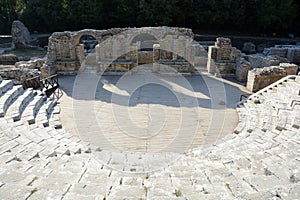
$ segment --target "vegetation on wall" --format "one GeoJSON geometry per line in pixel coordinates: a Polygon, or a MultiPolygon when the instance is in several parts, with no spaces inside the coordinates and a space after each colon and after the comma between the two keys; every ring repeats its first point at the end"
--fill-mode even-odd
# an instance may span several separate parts
{"type": "Polygon", "coordinates": [[[114,27],[130,27],[153,26],[179,26],[202,30],[227,31],[238,31],[256,33],[272,33],[274,32],[282,34],[295,33],[300,33],[300,14],[298,10],[300,7],[300,1],[294,0],[188,0],[46,0],[0,0],[0,34],[9,34],[12,21],[16,19],[23,21],[30,31],[47,32],[70,30],[77,30],[85,28],[103,29],[114,27]]]}

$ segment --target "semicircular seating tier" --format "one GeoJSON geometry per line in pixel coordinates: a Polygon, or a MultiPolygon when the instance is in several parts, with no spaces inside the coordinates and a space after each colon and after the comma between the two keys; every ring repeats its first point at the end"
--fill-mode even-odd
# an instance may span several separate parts
{"type": "Polygon", "coordinates": [[[177,160],[161,169],[150,173],[147,170],[146,160],[152,159],[157,163],[165,162],[171,156],[167,153],[139,154],[140,155],[121,152],[110,152],[83,142],[76,136],[70,134],[60,126],[56,115],[59,111],[55,100],[44,96],[42,92],[30,89],[25,90],[20,86],[16,85],[10,80],[1,80],[0,87],[0,156],[0,199],[131,199],[280,199],[294,199],[299,198],[300,186],[300,174],[299,170],[300,162],[300,137],[299,133],[300,121],[300,76],[288,76],[249,97],[246,101],[239,104],[237,108],[241,120],[234,133],[211,145],[191,150],[187,153],[179,156],[177,160]],[[102,156],[102,163],[98,162],[94,156],[102,156]],[[135,165],[127,165],[131,159],[135,160],[135,165]],[[108,167],[114,165],[115,169],[108,167]]]}

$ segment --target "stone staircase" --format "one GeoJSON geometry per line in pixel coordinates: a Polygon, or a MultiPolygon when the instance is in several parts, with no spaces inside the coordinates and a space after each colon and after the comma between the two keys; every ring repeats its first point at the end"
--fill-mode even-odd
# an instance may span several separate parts
{"type": "Polygon", "coordinates": [[[54,100],[44,98],[38,91],[30,90],[25,90],[6,81],[0,84],[2,93],[0,103],[3,115],[0,119],[0,199],[106,199],[219,199],[240,199],[244,200],[261,199],[299,199],[300,188],[299,155],[300,136],[299,132],[300,122],[300,107],[298,103],[300,84],[300,76],[289,76],[250,96],[245,102],[241,102],[237,108],[240,118],[240,122],[234,133],[223,138],[211,145],[191,150],[182,156],[172,153],[154,153],[150,154],[110,151],[106,151],[80,140],[77,136],[71,135],[64,129],[56,129],[51,124],[53,116],[59,111],[54,100]],[[50,115],[49,126],[46,121],[46,115],[50,115]],[[19,109],[19,117],[13,118],[19,109]]]}

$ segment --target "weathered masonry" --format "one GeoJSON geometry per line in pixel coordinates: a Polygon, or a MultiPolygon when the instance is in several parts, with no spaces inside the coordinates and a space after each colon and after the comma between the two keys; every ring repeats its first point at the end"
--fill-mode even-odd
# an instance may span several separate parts
{"type": "Polygon", "coordinates": [[[92,30],[88,29],[75,32],[59,32],[53,33],[49,39],[47,59],[50,66],[54,66],[57,72],[76,72],[86,67],[96,72],[125,72],[138,70],[137,66],[144,64],[154,64],[150,71],[157,72],[168,72],[173,71],[182,73],[194,71],[194,67],[197,56],[206,51],[200,47],[200,45],[193,41],[193,34],[191,29],[181,28],[159,27],[146,27],[144,28],[118,28],[106,30],[92,30]],[[84,45],[80,43],[81,37],[86,35],[90,35],[97,40],[97,44],[93,52],[85,56],[84,45]]]}

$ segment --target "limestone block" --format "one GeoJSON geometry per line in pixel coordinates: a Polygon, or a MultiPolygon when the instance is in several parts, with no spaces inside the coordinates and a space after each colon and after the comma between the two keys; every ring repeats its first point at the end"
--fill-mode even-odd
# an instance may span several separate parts
{"type": "Polygon", "coordinates": [[[231,46],[231,40],[228,38],[224,38],[220,37],[215,40],[217,40],[215,44],[216,47],[225,48],[230,48],[231,46]]]}
{"type": "Polygon", "coordinates": [[[228,38],[217,38],[217,42],[216,40],[215,46],[210,46],[208,49],[208,54],[207,69],[209,73],[216,74],[214,73],[221,74],[235,74],[236,72],[236,59],[240,57],[241,52],[234,47],[231,46],[231,40],[228,38]]]}
{"type": "Polygon", "coordinates": [[[81,64],[83,62],[85,57],[84,56],[84,44],[80,44],[75,47],[76,55],[76,59],[78,59],[81,64]]]}
{"type": "Polygon", "coordinates": [[[213,46],[210,46],[208,50],[208,56],[207,67],[207,71],[212,74],[216,73],[216,67],[214,59],[216,58],[217,52],[217,48],[213,46]]]}
{"type": "Polygon", "coordinates": [[[236,48],[230,47],[226,47],[224,48],[217,48],[217,55],[215,61],[218,62],[234,62],[236,58],[236,48]]]}
{"type": "Polygon", "coordinates": [[[298,48],[289,48],[287,52],[287,59],[291,62],[293,63],[300,64],[300,47],[296,47],[298,48]]]}
{"type": "Polygon", "coordinates": [[[158,44],[154,44],[153,47],[153,63],[158,63],[160,59],[160,45],[158,44]]]}
{"type": "Polygon", "coordinates": [[[279,66],[285,69],[288,76],[289,75],[296,75],[298,70],[298,66],[296,64],[284,63],[280,63],[280,64],[279,66]]]}
{"type": "Polygon", "coordinates": [[[12,54],[6,54],[4,55],[0,55],[0,64],[5,65],[13,65],[20,60],[18,58],[16,55],[12,54]]]}
{"type": "Polygon", "coordinates": [[[214,64],[216,65],[218,69],[218,73],[221,74],[226,75],[231,74],[235,74],[236,70],[236,63],[232,62],[218,62],[214,64]]]}
{"type": "Polygon", "coordinates": [[[236,72],[235,76],[236,74],[236,79],[241,82],[246,82],[247,80],[248,72],[250,69],[250,63],[247,61],[243,59],[239,59],[237,62],[236,72]]]}
{"type": "Polygon", "coordinates": [[[287,73],[285,69],[281,67],[277,66],[271,66],[273,67],[258,68],[251,70],[248,73],[247,83],[247,87],[250,91],[254,92],[258,91],[263,88],[279,80],[287,75],[287,73]]]}
{"type": "Polygon", "coordinates": [[[281,48],[275,47],[271,47],[270,50],[269,55],[276,55],[282,57],[286,57],[287,55],[288,48],[281,48]]]}
{"type": "Polygon", "coordinates": [[[275,57],[271,56],[265,56],[261,54],[254,54],[252,55],[248,55],[247,54],[246,59],[250,64],[251,68],[260,68],[272,66],[276,66],[279,65],[280,61],[275,57]]]}
{"type": "Polygon", "coordinates": [[[28,61],[21,61],[16,63],[15,65],[17,68],[21,68],[36,69],[40,69],[43,65],[45,62],[45,60],[43,59],[38,58],[36,59],[32,59],[28,61]]]}
{"type": "Polygon", "coordinates": [[[142,64],[149,64],[153,62],[153,52],[151,51],[140,51],[138,54],[138,61],[139,65],[142,64]]]}
{"type": "Polygon", "coordinates": [[[129,58],[132,64],[131,68],[135,68],[138,64],[138,46],[134,45],[130,46],[130,53],[129,58]]]}

